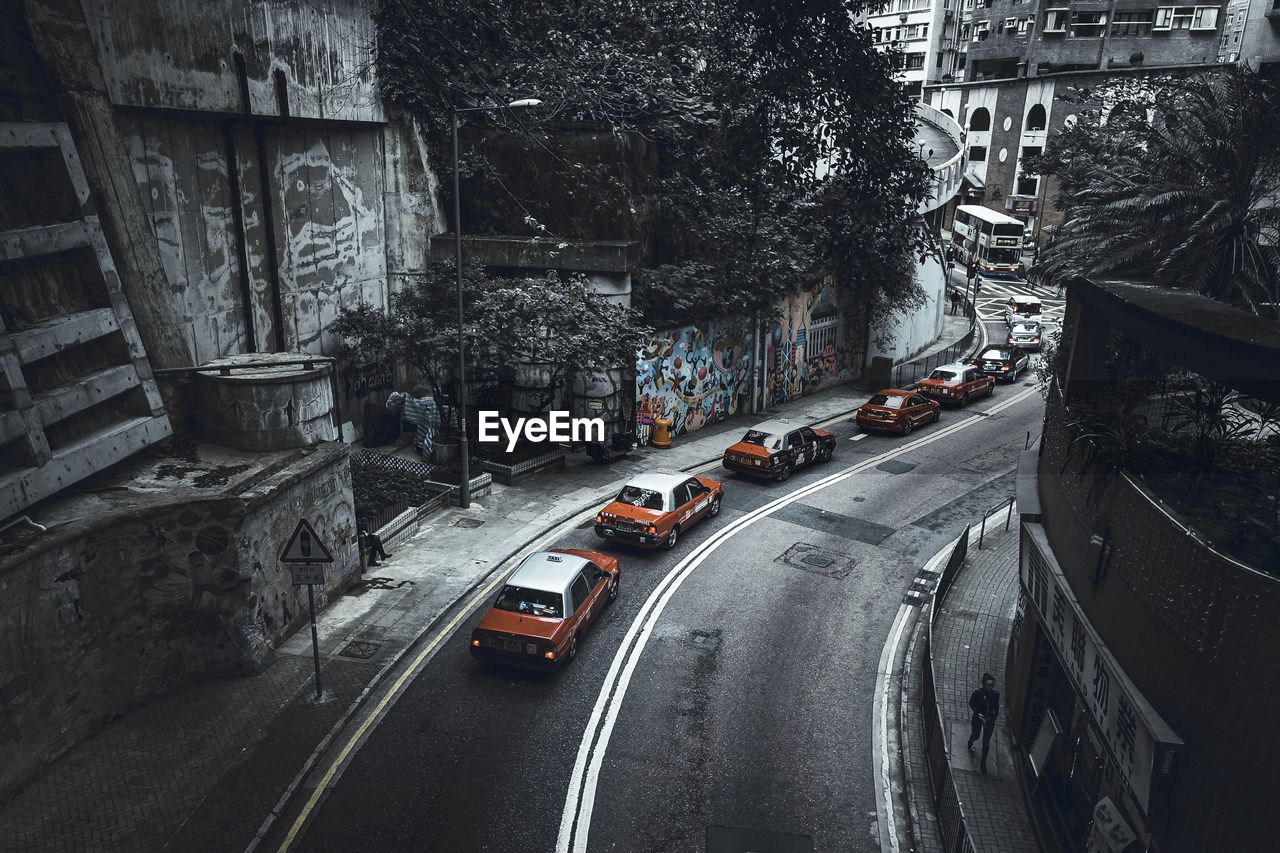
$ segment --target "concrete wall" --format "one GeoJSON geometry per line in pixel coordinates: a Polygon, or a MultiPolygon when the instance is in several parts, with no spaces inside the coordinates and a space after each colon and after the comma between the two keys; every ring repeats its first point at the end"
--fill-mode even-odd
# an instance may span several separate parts
{"type": "Polygon", "coordinates": [[[946,291],[946,277],[943,265],[935,255],[929,255],[923,263],[917,266],[917,280],[924,290],[926,301],[922,306],[909,312],[898,312],[893,315],[890,326],[893,332],[893,339],[877,342],[874,328],[868,345],[867,362],[876,357],[889,358],[896,362],[905,360],[920,352],[937,340],[942,330],[944,312],[947,308],[946,291]]]}
{"type": "Polygon", "coordinates": [[[308,454],[279,457],[294,460],[269,478],[249,477],[213,498],[194,499],[190,489],[168,477],[163,489],[126,489],[114,494],[116,503],[66,511],[77,520],[54,526],[16,553],[10,548],[0,566],[0,687],[5,697],[0,710],[0,803],[48,762],[119,715],[176,685],[217,675],[254,674],[270,662],[276,645],[308,620],[307,589],[291,585],[289,570],[276,560],[301,517],[307,517],[337,561],[326,569],[326,587],[316,589],[318,608],[360,575],[347,445],[329,444],[308,454]]]}

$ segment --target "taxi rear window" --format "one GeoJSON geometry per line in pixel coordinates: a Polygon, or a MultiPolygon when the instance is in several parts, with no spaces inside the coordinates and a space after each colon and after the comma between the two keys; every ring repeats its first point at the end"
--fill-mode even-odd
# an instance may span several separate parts
{"type": "Polygon", "coordinates": [[[893,409],[901,408],[904,398],[896,396],[891,396],[880,394],[876,394],[870,399],[869,404],[883,407],[893,409]]]}
{"type": "Polygon", "coordinates": [[[559,618],[563,618],[563,596],[558,593],[509,585],[505,585],[494,605],[495,609],[528,614],[536,616],[559,618]]]}
{"type": "Polygon", "coordinates": [[[761,446],[771,450],[779,449],[781,445],[781,436],[767,433],[754,429],[749,431],[742,440],[745,443],[761,446]]]}
{"type": "Polygon", "coordinates": [[[1042,303],[1038,301],[1033,302],[1019,301],[1015,300],[1013,303],[1013,312],[1021,314],[1040,314],[1042,311],[1042,303]]]}
{"type": "Polygon", "coordinates": [[[945,381],[951,381],[956,379],[960,376],[956,371],[950,370],[936,369],[930,374],[929,379],[945,381]]]}
{"type": "Polygon", "coordinates": [[[616,501],[643,508],[660,511],[664,509],[664,501],[661,493],[631,485],[625,485],[616,497],[616,501]]]}

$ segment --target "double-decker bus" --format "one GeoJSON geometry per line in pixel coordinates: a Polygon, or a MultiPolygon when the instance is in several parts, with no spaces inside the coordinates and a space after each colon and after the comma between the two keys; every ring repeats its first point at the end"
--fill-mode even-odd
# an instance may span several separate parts
{"type": "Polygon", "coordinates": [[[951,239],[958,258],[966,267],[976,260],[983,276],[1015,276],[1020,273],[1024,228],[1023,221],[979,205],[959,205],[955,211],[951,239]]]}

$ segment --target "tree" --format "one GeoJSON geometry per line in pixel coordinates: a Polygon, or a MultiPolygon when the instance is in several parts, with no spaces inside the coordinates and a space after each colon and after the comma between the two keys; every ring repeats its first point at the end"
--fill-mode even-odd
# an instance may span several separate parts
{"type": "MultiPolygon", "coordinates": [[[[465,340],[468,379],[472,384],[494,383],[510,389],[523,365],[535,366],[545,378],[544,394],[534,411],[544,410],[567,380],[579,372],[601,371],[629,364],[652,330],[639,323],[632,311],[594,292],[581,274],[563,279],[553,273],[541,278],[493,278],[474,266],[464,268],[465,340]]],[[[412,366],[440,405],[454,404],[449,388],[457,369],[456,269],[451,262],[437,263],[405,290],[393,294],[389,313],[364,303],[342,309],[331,328],[344,342],[344,356],[360,363],[390,358],[412,366]]]]}
{"type": "Polygon", "coordinates": [[[1232,68],[1175,76],[1112,79],[1073,98],[1084,107],[1074,124],[1053,137],[1044,155],[1028,164],[1029,171],[1058,177],[1060,190],[1054,201],[1066,218],[1053,241],[1043,249],[1036,272],[1060,280],[1076,274],[1149,278],[1161,287],[1189,286],[1204,294],[1280,320],[1280,181],[1280,98],[1274,83],[1246,69],[1232,68]]]}
{"type": "MultiPolygon", "coordinates": [[[[915,124],[913,103],[893,79],[892,57],[876,52],[869,28],[853,18],[870,0],[801,0],[781,4],[759,0],[621,0],[615,3],[557,3],[534,0],[490,0],[486,2],[384,0],[379,19],[379,59],[384,89],[393,100],[416,113],[444,151],[448,106],[538,96],[545,108],[490,116],[493,122],[525,133],[537,161],[500,180],[515,209],[502,225],[512,234],[549,225],[555,236],[613,238],[618,235],[590,233],[598,218],[564,221],[565,203],[514,189],[512,182],[528,175],[608,201],[599,205],[641,221],[649,235],[644,262],[634,275],[634,300],[652,322],[678,322],[768,308],[781,293],[831,275],[864,305],[905,305],[916,297],[913,256],[925,247],[915,210],[926,191],[927,169],[910,146],[915,124]],[[558,144],[556,135],[584,127],[607,131],[619,139],[642,141],[654,154],[634,175],[622,176],[558,144]]],[[[494,163],[469,154],[467,170],[492,171],[494,163]]]]}

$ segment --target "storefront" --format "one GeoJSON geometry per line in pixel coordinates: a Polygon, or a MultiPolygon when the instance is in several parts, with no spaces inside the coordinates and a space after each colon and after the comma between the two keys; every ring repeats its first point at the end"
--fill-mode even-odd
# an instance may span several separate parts
{"type": "Polygon", "coordinates": [[[1163,815],[1162,784],[1182,743],[1143,697],[1095,631],[1068,586],[1038,524],[1024,523],[1020,561],[1021,593],[1010,648],[1010,723],[1019,745],[1017,761],[1033,819],[1052,850],[1127,853],[1156,847],[1163,815]]]}

